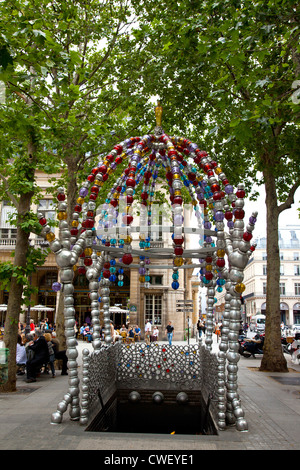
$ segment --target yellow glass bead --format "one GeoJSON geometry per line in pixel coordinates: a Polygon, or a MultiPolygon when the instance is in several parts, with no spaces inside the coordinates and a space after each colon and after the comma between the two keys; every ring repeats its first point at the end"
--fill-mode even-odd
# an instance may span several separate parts
{"type": "Polygon", "coordinates": [[[65,212],[59,212],[57,215],[58,220],[66,220],[67,218],[67,213],[65,212]]]}
{"type": "Polygon", "coordinates": [[[180,175],[176,174],[174,174],[173,177],[173,179],[179,179],[180,177],[180,175]]]}
{"type": "Polygon", "coordinates": [[[146,282],[145,281],[145,276],[139,276],[139,281],[142,283],[146,282]]]}
{"type": "Polygon", "coordinates": [[[81,205],[86,201],[83,200],[85,199],[80,197],[77,199],[77,203],[81,205]]]}
{"type": "Polygon", "coordinates": [[[113,170],[114,169],[110,168],[107,170],[107,174],[110,174],[108,175],[112,174],[113,170]]]}
{"type": "Polygon", "coordinates": [[[213,209],[214,207],[214,203],[209,203],[209,205],[208,205],[210,209],[213,209]]]}
{"type": "Polygon", "coordinates": [[[175,190],[174,192],[174,196],[181,196],[181,190],[175,190]]]}
{"type": "Polygon", "coordinates": [[[48,242],[51,242],[55,240],[55,234],[52,232],[50,232],[46,234],[46,238],[48,242]]]}
{"type": "Polygon", "coordinates": [[[128,244],[130,244],[132,241],[132,237],[129,235],[123,238],[125,243],[128,244]]]}
{"type": "Polygon", "coordinates": [[[94,185],[100,186],[102,182],[102,181],[96,179],[94,182],[94,185]]]}
{"type": "Polygon", "coordinates": [[[87,256],[91,256],[93,252],[94,251],[90,248],[86,248],[84,251],[84,254],[87,256]]]}
{"type": "Polygon", "coordinates": [[[215,172],[218,176],[221,172],[222,174],[222,169],[220,167],[216,167],[215,170],[215,172]]]}
{"type": "Polygon", "coordinates": [[[184,262],[183,258],[179,257],[175,257],[173,263],[176,267],[182,266],[184,263],[184,262]]]}
{"type": "Polygon", "coordinates": [[[218,249],[217,251],[217,255],[219,258],[223,258],[225,255],[225,250],[223,249],[218,249]]]}
{"type": "Polygon", "coordinates": [[[193,206],[196,206],[198,204],[197,201],[193,200],[192,203],[193,206]]]}
{"type": "Polygon", "coordinates": [[[236,292],[241,294],[242,293],[244,292],[246,288],[244,284],[242,283],[240,283],[235,286],[235,290],[236,292]]]}
{"type": "Polygon", "coordinates": [[[209,271],[211,271],[213,268],[211,264],[207,264],[206,266],[206,270],[209,271]]]}
{"type": "Polygon", "coordinates": [[[204,215],[208,215],[208,210],[206,207],[203,212],[204,212],[204,215]]]}
{"type": "Polygon", "coordinates": [[[71,224],[73,228],[74,227],[78,227],[79,223],[79,221],[75,220],[73,220],[71,224]]]}
{"type": "Polygon", "coordinates": [[[113,197],[114,199],[118,199],[119,198],[119,194],[120,193],[117,192],[113,193],[113,197]]]}

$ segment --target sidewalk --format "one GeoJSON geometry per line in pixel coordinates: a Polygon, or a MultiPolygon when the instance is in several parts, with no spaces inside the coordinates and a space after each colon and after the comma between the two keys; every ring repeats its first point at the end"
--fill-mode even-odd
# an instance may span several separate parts
{"type": "MultiPolygon", "coordinates": [[[[238,376],[239,392],[249,430],[245,432],[238,432],[235,427],[229,428],[215,436],[147,434],[104,433],[88,432],[78,422],[70,420],[68,410],[63,416],[63,423],[56,425],[50,424],[51,416],[68,390],[68,377],[58,374],[54,380],[50,375],[40,377],[35,383],[26,384],[24,376],[17,376],[17,392],[9,394],[0,394],[0,450],[95,450],[112,451],[157,450],[173,452],[207,450],[300,450],[300,366],[292,363],[290,358],[287,354],[289,373],[271,373],[259,372],[260,358],[241,358],[238,364],[239,370],[238,376]]],[[[81,351],[85,348],[93,349],[90,343],[78,341],[79,365],[81,369],[81,351]]],[[[218,346],[214,341],[213,350],[217,350],[218,346]]]]}

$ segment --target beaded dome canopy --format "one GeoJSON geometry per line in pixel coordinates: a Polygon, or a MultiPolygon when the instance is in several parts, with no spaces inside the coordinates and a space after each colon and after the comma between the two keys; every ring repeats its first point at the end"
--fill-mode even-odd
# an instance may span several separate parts
{"type": "MultiPolygon", "coordinates": [[[[93,347],[97,350],[101,346],[99,313],[101,302],[103,310],[105,341],[109,344],[112,340],[110,333],[110,287],[112,283],[122,287],[124,269],[134,267],[134,255],[139,259],[139,281],[147,289],[151,268],[151,257],[168,257],[173,260],[172,289],[176,290],[179,286],[178,270],[184,267],[184,259],[199,259],[201,285],[207,288],[207,329],[212,328],[213,308],[216,293],[226,288],[225,309],[222,335],[227,338],[226,357],[234,365],[238,360],[238,333],[240,325],[240,297],[244,290],[243,271],[255,246],[251,246],[252,233],[255,225],[257,213],[252,213],[246,226],[244,222],[244,203],[245,191],[241,183],[235,191],[218,163],[208,153],[186,138],[167,135],[161,127],[162,107],[158,104],[155,109],[156,126],[153,134],[129,138],[116,145],[108,155],[93,168],[79,191],[79,196],[73,212],[71,226],[67,222],[67,206],[63,188],[59,189],[57,196],[58,202],[59,238],[55,236],[45,218],[41,216],[39,221],[42,226],[42,234],[49,243],[60,271],[60,282],[54,283],[53,289],[64,293],[65,330],[69,357],[69,361],[76,363],[76,347],[74,339],[75,314],[73,292],[74,269],[86,276],[89,282],[93,333],[93,347]],[[168,185],[170,202],[173,208],[172,251],[151,249],[151,234],[148,230],[159,170],[163,172],[168,185]],[[183,207],[183,186],[187,189],[198,224],[198,233],[203,235],[198,248],[187,250],[184,246],[185,235],[192,228],[184,226],[183,207]],[[139,221],[139,249],[132,250],[132,225],[134,218],[133,206],[139,185],[141,186],[140,201],[141,213],[139,221]],[[101,210],[97,210],[97,201],[104,183],[112,178],[112,184],[101,210]],[[126,161],[127,165],[119,178],[113,179],[115,169],[126,161]],[[120,205],[121,199],[125,205],[120,205]]],[[[206,346],[211,347],[212,340],[208,334],[206,346]]]]}

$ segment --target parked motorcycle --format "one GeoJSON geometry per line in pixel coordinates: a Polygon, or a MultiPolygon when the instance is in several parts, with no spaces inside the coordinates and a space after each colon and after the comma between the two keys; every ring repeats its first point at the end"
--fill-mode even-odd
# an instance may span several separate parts
{"type": "Polygon", "coordinates": [[[264,335],[260,335],[258,334],[253,338],[252,339],[246,338],[240,342],[239,351],[239,352],[243,357],[247,357],[248,358],[252,356],[255,358],[256,353],[257,354],[263,354],[264,335]]]}

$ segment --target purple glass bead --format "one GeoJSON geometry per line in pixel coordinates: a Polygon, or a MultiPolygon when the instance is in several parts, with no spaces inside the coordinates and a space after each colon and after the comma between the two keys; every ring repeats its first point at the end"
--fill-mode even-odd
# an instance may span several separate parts
{"type": "Polygon", "coordinates": [[[80,197],[84,197],[83,198],[87,196],[88,194],[88,189],[84,187],[80,189],[79,192],[80,197]]]}
{"type": "Polygon", "coordinates": [[[228,184],[228,185],[225,186],[225,191],[228,195],[229,194],[233,193],[233,186],[228,184]]]}
{"type": "Polygon", "coordinates": [[[257,220],[255,217],[251,216],[249,219],[250,224],[255,224],[257,220]]]}
{"type": "Polygon", "coordinates": [[[52,285],[52,290],[56,292],[60,291],[61,289],[61,284],[58,282],[54,282],[52,285]]]}
{"type": "Polygon", "coordinates": [[[221,211],[217,211],[214,216],[216,221],[218,222],[223,221],[224,217],[224,213],[221,211]]]}
{"type": "Polygon", "coordinates": [[[229,221],[228,220],[227,225],[229,228],[233,228],[234,226],[234,222],[233,221],[229,221]]]}

